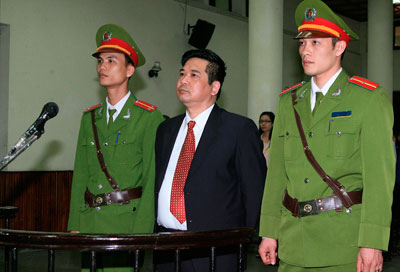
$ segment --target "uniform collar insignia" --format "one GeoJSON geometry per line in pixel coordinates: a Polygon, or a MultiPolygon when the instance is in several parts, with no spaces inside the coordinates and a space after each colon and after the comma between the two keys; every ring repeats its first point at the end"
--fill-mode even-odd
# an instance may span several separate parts
{"type": "Polygon", "coordinates": [[[112,34],[112,32],[105,32],[103,35],[102,39],[103,41],[107,41],[111,40],[112,34]]]}
{"type": "Polygon", "coordinates": [[[342,91],[341,90],[340,86],[338,86],[337,92],[333,93],[332,94],[333,97],[336,97],[340,95],[342,91]]]}
{"type": "Polygon", "coordinates": [[[299,99],[303,99],[305,94],[307,90],[307,88],[301,92],[299,96],[299,99]]]}
{"type": "Polygon", "coordinates": [[[125,119],[130,119],[131,113],[129,108],[128,107],[127,114],[122,117],[125,119]]]}
{"type": "Polygon", "coordinates": [[[304,21],[314,21],[316,16],[316,9],[314,8],[307,8],[305,11],[304,21]]]}

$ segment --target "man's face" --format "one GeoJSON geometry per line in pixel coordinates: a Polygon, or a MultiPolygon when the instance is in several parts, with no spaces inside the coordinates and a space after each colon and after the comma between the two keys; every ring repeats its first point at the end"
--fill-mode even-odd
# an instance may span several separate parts
{"type": "Polygon", "coordinates": [[[199,104],[199,105],[206,104],[211,101],[216,99],[216,94],[218,93],[220,85],[218,81],[214,81],[211,85],[208,82],[208,75],[206,72],[206,68],[209,62],[206,60],[198,58],[192,58],[188,60],[180,71],[180,74],[177,83],[177,88],[176,93],[178,98],[181,102],[187,106],[199,104]]]}
{"type": "Polygon", "coordinates": [[[334,47],[332,43],[332,38],[310,38],[308,39],[299,39],[299,52],[302,60],[302,64],[305,74],[309,76],[315,76],[327,74],[337,69],[340,64],[340,56],[344,49],[342,51],[343,41],[338,41],[334,47]]]}
{"type": "Polygon", "coordinates": [[[122,85],[128,81],[129,77],[133,75],[135,68],[131,65],[126,65],[125,55],[122,53],[112,52],[108,53],[106,52],[104,53],[100,53],[97,59],[98,61],[97,66],[97,70],[99,81],[101,86],[108,87],[118,87],[122,85]]]}

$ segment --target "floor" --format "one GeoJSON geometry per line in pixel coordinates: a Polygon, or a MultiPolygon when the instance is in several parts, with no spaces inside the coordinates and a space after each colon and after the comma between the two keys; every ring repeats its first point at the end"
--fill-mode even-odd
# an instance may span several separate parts
{"type": "MultiPolygon", "coordinates": [[[[43,272],[47,271],[47,251],[39,250],[23,249],[18,252],[18,272],[43,272]]],[[[55,272],[76,272],[80,271],[80,253],[72,251],[56,251],[55,260],[56,265],[55,272]]],[[[250,248],[248,258],[248,267],[247,272],[256,272],[260,271],[269,272],[276,272],[278,267],[264,266],[259,258],[256,257],[256,244],[250,248]]],[[[400,272],[400,255],[399,257],[395,257],[390,261],[385,262],[383,270],[385,272],[400,272]]],[[[151,252],[147,252],[144,265],[140,271],[143,272],[152,272],[152,256],[151,252]]],[[[0,271],[4,271],[4,252],[2,247],[0,247],[0,271]]]]}

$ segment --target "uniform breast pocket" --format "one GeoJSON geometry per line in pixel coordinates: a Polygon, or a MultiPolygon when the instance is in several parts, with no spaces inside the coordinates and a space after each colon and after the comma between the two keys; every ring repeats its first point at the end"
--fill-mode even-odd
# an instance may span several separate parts
{"type": "Polygon", "coordinates": [[[118,141],[109,146],[112,148],[114,153],[113,156],[114,163],[121,164],[126,164],[132,166],[140,163],[142,158],[142,147],[141,143],[131,138],[120,138],[118,141]]]}
{"type": "Polygon", "coordinates": [[[284,137],[284,154],[285,160],[294,160],[298,158],[301,153],[302,155],[303,149],[303,148],[299,135],[294,135],[294,133],[292,132],[287,131],[284,135],[279,137],[284,137]]]}
{"type": "Polygon", "coordinates": [[[358,149],[360,139],[358,130],[356,125],[351,117],[347,118],[331,119],[327,135],[328,143],[328,152],[327,156],[330,158],[339,159],[346,159],[351,157],[358,149]]]}
{"type": "Polygon", "coordinates": [[[87,157],[87,165],[90,167],[88,168],[97,167],[98,165],[98,161],[96,153],[96,146],[94,140],[94,139],[88,137],[83,141],[79,150],[78,151],[77,156],[84,156],[85,153],[87,157]]]}

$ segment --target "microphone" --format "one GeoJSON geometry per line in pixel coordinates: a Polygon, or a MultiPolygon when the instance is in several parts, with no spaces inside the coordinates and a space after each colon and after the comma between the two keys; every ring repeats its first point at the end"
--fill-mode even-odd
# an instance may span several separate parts
{"type": "Polygon", "coordinates": [[[34,141],[40,138],[44,131],[44,124],[50,119],[54,117],[58,114],[59,109],[57,104],[53,102],[49,102],[45,104],[40,115],[35,121],[20,138],[17,142],[12,148],[9,153],[9,155],[13,155],[16,152],[21,149],[28,144],[28,146],[34,141]]]}
{"type": "Polygon", "coordinates": [[[58,114],[59,109],[57,104],[53,102],[49,102],[44,105],[44,106],[39,116],[35,121],[28,129],[25,133],[24,136],[27,138],[36,133],[38,133],[38,139],[44,132],[44,124],[50,119],[54,117],[58,114]]]}
{"type": "Polygon", "coordinates": [[[28,129],[19,139],[16,144],[12,147],[8,154],[0,161],[0,171],[5,167],[21,153],[25,150],[34,142],[44,133],[44,126],[47,121],[57,115],[59,109],[57,104],[53,102],[49,102],[45,104],[39,116],[35,121],[28,129]]]}

